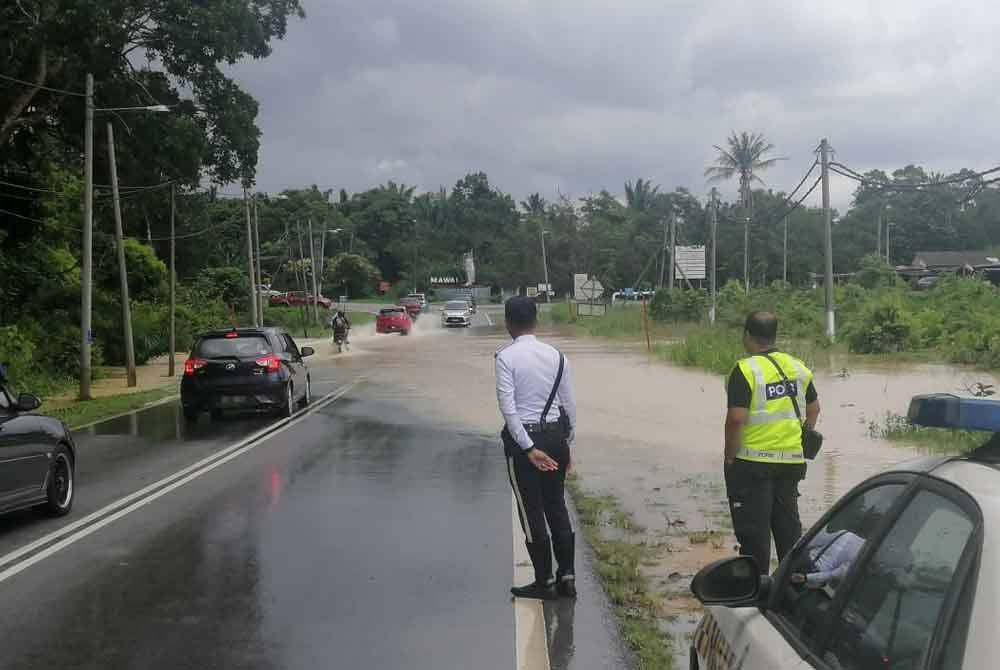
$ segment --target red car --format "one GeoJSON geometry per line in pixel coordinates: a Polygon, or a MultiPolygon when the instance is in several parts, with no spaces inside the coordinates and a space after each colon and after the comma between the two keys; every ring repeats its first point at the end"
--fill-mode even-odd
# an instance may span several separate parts
{"type": "MultiPolygon", "coordinates": [[[[269,299],[270,306],[296,306],[303,305],[308,306],[313,304],[313,296],[302,291],[293,291],[274,296],[269,299]]],[[[318,305],[328,310],[333,308],[333,301],[325,297],[320,296],[317,301],[318,305]]]]}
{"type": "Polygon", "coordinates": [[[407,336],[412,328],[413,324],[407,309],[402,306],[394,306],[381,309],[376,320],[376,333],[390,333],[397,332],[407,336]]]}

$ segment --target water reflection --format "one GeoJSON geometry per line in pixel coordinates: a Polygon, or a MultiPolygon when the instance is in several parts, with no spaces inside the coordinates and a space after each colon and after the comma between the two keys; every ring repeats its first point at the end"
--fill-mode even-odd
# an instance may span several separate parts
{"type": "Polygon", "coordinates": [[[570,668],[575,653],[574,634],[574,619],[576,600],[562,599],[554,602],[546,602],[544,608],[550,665],[553,670],[565,670],[570,668]]]}

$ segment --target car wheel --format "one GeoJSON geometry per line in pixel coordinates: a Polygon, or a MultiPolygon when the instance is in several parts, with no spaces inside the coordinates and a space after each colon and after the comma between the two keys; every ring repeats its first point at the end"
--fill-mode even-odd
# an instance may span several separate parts
{"type": "Polygon", "coordinates": [[[72,507],[75,492],[74,481],[74,466],[72,457],[68,449],[63,445],[59,445],[55,450],[48,477],[47,492],[47,498],[42,507],[46,513],[53,516],[62,516],[68,514],[72,507]]]}
{"type": "Polygon", "coordinates": [[[410,331],[408,330],[401,330],[400,332],[402,336],[408,336],[410,331]]]}
{"type": "Polygon", "coordinates": [[[201,411],[199,407],[185,405],[182,409],[185,420],[192,422],[196,422],[198,419],[201,411]]]}
{"type": "Polygon", "coordinates": [[[281,410],[281,415],[284,417],[290,417],[294,414],[295,410],[294,391],[293,384],[290,382],[286,384],[285,391],[285,403],[281,410]]]}
{"type": "Polygon", "coordinates": [[[305,407],[310,404],[312,399],[311,394],[311,378],[307,375],[306,381],[306,385],[305,392],[301,401],[300,402],[300,407],[305,407]]]}

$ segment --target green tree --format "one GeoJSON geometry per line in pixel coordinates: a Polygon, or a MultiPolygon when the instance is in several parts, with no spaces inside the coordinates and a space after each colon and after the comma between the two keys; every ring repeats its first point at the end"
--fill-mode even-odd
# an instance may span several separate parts
{"type": "Polygon", "coordinates": [[[362,256],[356,254],[342,253],[331,259],[325,271],[325,283],[333,287],[335,291],[344,290],[346,295],[355,298],[372,295],[380,278],[379,271],[372,263],[362,256]]]}
{"type": "Polygon", "coordinates": [[[728,181],[737,176],[739,183],[740,206],[744,209],[744,279],[745,289],[749,291],[750,274],[749,253],[749,232],[753,211],[752,187],[755,183],[765,185],[759,174],[774,166],[781,158],[769,158],[765,156],[774,150],[774,145],[767,141],[763,134],[733,131],[727,140],[727,148],[714,145],[718,155],[715,164],[706,168],[704,173],[710,182],[728,181]]]}

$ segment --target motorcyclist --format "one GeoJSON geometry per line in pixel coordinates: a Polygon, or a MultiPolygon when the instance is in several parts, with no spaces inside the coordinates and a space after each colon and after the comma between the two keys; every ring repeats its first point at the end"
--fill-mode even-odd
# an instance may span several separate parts
{"type": "Polygon", "coordinates": [[[348,332],[351,327],[350,322],[346,315],[343,311],[338,309],[331,320],[331,325],[334,331],[334,342],[341,341],[346,344],[349,344],[348,337],[348,332]]]}

